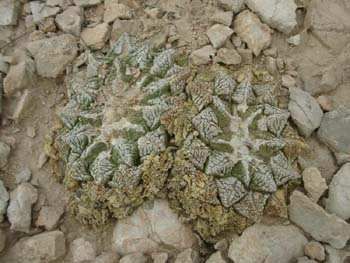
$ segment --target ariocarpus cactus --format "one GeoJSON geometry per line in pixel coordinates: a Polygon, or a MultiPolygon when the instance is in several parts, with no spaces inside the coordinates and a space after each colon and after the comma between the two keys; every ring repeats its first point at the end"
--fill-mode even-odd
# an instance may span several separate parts
{"type": "Polygon", "coordinates": [[[129,215],[146,200],[158,197],[167,198],[172,208],[207,240],[214,239],[226,230],[240,231],[251,223],[260,219],[270,195],[289,180],[298,178],[299,174],[292,168],[292,163],[303,143],[288,122],[289,114],[288,110],[280,107],[278,81],[263,71],[250,67],[233,70],[216,65],[197,68],[186,65],[178,65],[179,58],[174,49],[154,50],[148,42],[142,43],[124,33],[107,54],[98,58],[96,53],[87,55],[87,66],[76,70],[68,82],[69,102],[60,114],[63,126],[56,139],[56,147],[65,165],[64,182],[72,192],[71,209],[81,222],[89,224],[104,224],[110,217],[121,218],[129,215]]]}

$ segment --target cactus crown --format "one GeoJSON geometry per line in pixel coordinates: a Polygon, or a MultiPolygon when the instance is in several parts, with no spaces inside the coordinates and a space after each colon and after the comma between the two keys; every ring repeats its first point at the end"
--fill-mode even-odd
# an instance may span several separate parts
{"type": "Polygon", "coordinates": [[[207,66],[200,68],[177,65],[177,55],[174,49],[155,51],[150,45],[124,33],[112,47],[108,54],[99,58],[92,54],[87,55],[87,66],[75,73],[69,82],[68,95],[70,100],[59,115],[63,125],[56,139],[56,146],[65,165],[64,182],[72,192],[71,209],[80,221],[87,224],[104,224],[110,217],[121,218],[130,215],[142,202],[156,197],[167,198],[172,208],[193,225],[196,230],[206,239],[214,238],[229,229],[240,231],[250,223],[260,220],[269,197],[278,187],[300,176],[291,166],[297,146],[295,142],[299,140],[288,123],[289,111],[280,107],[278,85],[271,79],[261,81],[251,68],[232,70],[219,66],[207,66]]]}

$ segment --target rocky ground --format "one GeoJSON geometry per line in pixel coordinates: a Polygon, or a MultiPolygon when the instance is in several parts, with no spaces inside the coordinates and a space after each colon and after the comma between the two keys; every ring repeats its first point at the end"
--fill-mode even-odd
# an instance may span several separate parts
{"type": "Polygon", "coordinates": [[[0,86],[2,91],[0,141],[0,262],[84,262],[113,263],[170,262],[247,263],[320,262],[337,263],[350,262],[350,224],[350,100],[350,2],[346,0],[165,0],[44,0],[40,1],[14,0],[0,0],[0,86]],[[219,64],[235,66],[263,63],[271,74],[280,73],[282,86],[290,91],[288,107],[292,121],[309,146],[309,152],[297,158],[302,177],[301,182],[291,194],[283,188],[276,192],[272,204],[279,212],[280,218],[265,216],[261,221],[245,229],[241,235],[229,236],[213,244],[206,243],[170,209],[166,200],[160,200],[143,204],[131,217],[97,228],[84,227],[76,221],[67,210],[69,194],[57,179],[56,156],[50,151],[51,133],[59,124],[57,114],[67,102],[65,75],[73,74],[74,66],[85,64],[84,50],[104,52],[125,32],[150,40],[157,47],[173,47],[188,56],[192,65],[219,64]]]}

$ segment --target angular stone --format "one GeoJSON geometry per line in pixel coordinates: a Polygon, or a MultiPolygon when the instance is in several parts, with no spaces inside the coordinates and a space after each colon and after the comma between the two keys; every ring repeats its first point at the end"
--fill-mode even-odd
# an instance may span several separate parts
{"type": "Polygon", "coordinates": [[[49,232],[45,232],[34,236],[21,238],[9,252],[9,260],[4,262],[19,262],[23,263],[44,262],[52,262],[61,258],[65,255],[66,251],[64,234],[60,231],[53,231],[49,232]],[[11,259],[14,261],[10,261],[11,259]]]}
{"type": "Polygon", "coordinates": [[[234,24],[234,29],[237,34],[243,41],[247,43],[248,47],[252,50],[255,55],[258,56],[262,50],[270,46],[272,37],[271,34],[271,29],[265,24],[261,23],[261,22],[257,15],[247,10],[245,10],[238,15],[235,19],[234,24]]]}
{"type": "Polygon", "coordinates": [[[315,167],[310,167],[306,169],[305,169],[302,174],[304,186],[308,194],[309,198],[313,201],[317,203],[319,199],[328,188],[326,181],[321,175],[320,171],[315,167]]]}
{"type": "Polygon", "coordinates": [[[290,199],[289,212],[290,220],[300,227],[307,233],[311,235],[315,240],[328,243],[335,248],[341,249],[345,246],[350,237],[350,225],[340,218],[334,215],[327,213],[324,209],[313,202],[306,196],[302,193],[298,191],[294,191],[290,199]]]}
{"type": "Polygon", "coordinates": [[[223,257],[220,251],[219,251],[217,252],[216,252],[210,256],[206,262],[207,263],[226,263],[226,261],[223,257]]]}
{"type": "Polygon", "coordinates": [[[6,189],[4,185],[2,180],[0,178],[0,223],[4,220],[4,216],[6,213],[6,212],[8,205],[9,198],[9,194],[6,189]]]}
{"type": "Polygon", "coordinates": [[[215,55],[216,51],[211,45],[208,45],[196,50],[191,53],[190,58],[193,64],[196,65],[202,65],[207,64],[211,62],[215,55]]]}
{"type": "Polygon", "coordinates": [[[348,250],[341,250],[335,249],[332,247],[328,245],[325,246],[327,256],[326,261],[326,263],[348,263],[350,258],[350,251],[348,250]]]}
{"type": "Polygon", "coordinates": [[[81,30],[81,26],[83,21],[82,18],[82,13],[81,8],[73,6],[72,6],[68,8],[62,13],[57,15],[55,19],[56,22],[60,30],[64,31],[63,32],[72,34],[78,37],[79,37],[81,30]]]}
{"type": "Polygon", "coordinates": [[[5,143],[0,141],[0,168],[4,168],[8,163],[9,155],[10,157],[11,147],[5,143]]]}
{"type": "Polygon", "coordinates": [[[217,0],[219,7],[223,8],[225,10],[230,11],[234,11],[232,12],[237,13],[242,10],[244,6],[244,1],[246,0],[217,0]]]}
{"type": "Polygon", "coordinates": [[[101,2],[102,4],[102,0],[73,0],[75,5],[78,6],[84,7],[88,7],[100,4],[101,2]]]}
{"type": "Polygon", "coordinates": [[[138,20],[135,19],[131,20],[126,20],[116,19],[113,24],[111,32],[111,35],[110,42],[113,43],[117,40],[118,40],[120,36],[124,33],[127,33],[131,35],[137,35],[141,30],[142,32],[142,23],[138,20]]]}
{"type": "Polygon", "coordinates": [[[0,2],[0,26],[3,26],[16,25],[18,20],[20,9],[20,2],[17,0],[3,0],[1,1],[0,2]]]}
{"type": "Polygon", "coordinates": [[[125,256],[118,262],[121,263],[146,263],[148,260],[147,256],[141,253],[134,253],[125,256]]]}
{"type": "Polygon", "coordinates": [[[287,42],[292,45],[295,46],[299,46],[301,43],[301,35],[299,34],[292,36],[287,39],[287,42]]]}
{"type": "Polygon", "coordinates": [[[297,6],[293,0],[282,0],[284,1],[276,0],[246,0],[245,3],[251,10],[259,15],[263,21],[273,28],[274,28],[286,34],[288,34],[297,26],[296,13],[297,6]]]}
{"type": "Polygon", "coordinates": [[[215,62],[224,63],[222,64],[229,65],[238,65],[240,64],[242,60],[240,55],[235,49],[231,48],[230,49],[226,48],[222,48],[220,49],[219,49],[215,58],[215,62]]]}
{"type": "Polygon", "coordinates": [[[199,257],[199,253],[191,248],[189,248],[179,253],[176,257],[176,261],[175,259],[174,263],[198,263],[200,262],[199,257]]]}
{"type": "Polygon", "coordinates": [[[16,183],[19,184],[27,182],[30,180],[32,174],[30,169],[28,167],[24,167],[22,170],[17,173],[16,172],[15,178],[16,176],[16,183]]]}
{"type": "Polygon", "coordinates": [[[169,257],[167,253],[163,252],[164,253],[153,253],[152,252],[151,257],[153,261],[153,263],[166,263],[169,257]]]}
{"type": "Polygon", "coordinates": [[[25,88],[29,88],[34,86],[35,76],[35,63],[30,57],[26,56],[17,63],[11,66],[9,71],[4,81],[4,94],[8,97],[14,95],[16,92],[24,90],[25,88]]]}
{"type": "Polygon", "coordinates": [[[7,74],[9,69],[9,64],[7,60],[7,57],[2,55],[1,53],[0,56],[0,73],[3,72],[1,73],[7,74]]]}
{"type": "Polygon", "coordinates": [[[119,0],[108,0],[110,1],[105,1],[105,5],[104,20],[105,23],[109,23],[114,21],[114,20],[118,18],[121,19],[131,19],[133,14],[131,8],[126,5],[119,3],[119,0]]]}
{"type": "Polygon", "coordinates": [[[326,95],[322,95],[318,97],[317,96],[317,101],[322,109],[325,111],[331,111],[333,108],[333,102],[331,97],[326,95]]]}
{"type": "Polygon", "coordinates": [[[288,108],[291,114],[292,119],[297,126],[302,135],[309,137],[313,131],[319,127],[322,119],[323,113],[320,107],[315,98],[312,97],[309,93],[298,88],[290,88],[290,99],[289,103],[288,108]]]}
{"type": "Polygon", "coordinates": [[[96,256],[96,250],[92,244],[88,241],[83,238],[78,238],[73,241],[70,248],[73,258],[73,262],[76,263],[82,263],[88,261],[94,260],[96,256]]]}
{"type": "Polygon", "coordinates": [[[307,244],[306,244],[304,249],[305,255],[312,259],[314,259],[318,261],[324,261],[326,256],[325,254],[325,250],[322,244],[318,242],[312,241],[307,244]]]}
{"type": "Polygon", "coordinates": [[[211,21],[228,26],[231,26],[233,18],[233,12],[231,11],[226,11],[218,10],[214,12],[214,13],[210,19],[211,21]]]}
{"type": "Polygon", "coordinates": [[[40,1],[32,1],[28,4],[30,4],[30,8],[33,16],[33,19],[35,23],[39,23],[40,22],[46,18],[53,16],[55,16],[60,10],[60,8],[58,7],[54,7],[46,6],[46,4],[40,1]]]}
{"type": "Polygon", "coordinates": [[[349,204],[350,198],[350,163],[345,163],[341,168],[334,176],[330,185],[329,186],[328,198],[326,201],[326,209],[331,213],[338,215],[342,219],[346,220],[350,218],[350,208],[349,204]]]}
{"type": "Polygon", "coordinates": [[[322,142],[323,142],[335,152],[336,154],[343,155],[345,160],[350,160],[350,137],[348,132],[350,129],[350,109],[340,108],[339,109],[325,113],[321,123],[321,125],[318,131],[318,136],[322,142]]]}
{"type": "Polygon", "coordinates": [[[82,39],[87,46],[93,49],[102,49],[105,45],[110,35],[110,27],[107,23],[103,23],[91,28],[86,28],[82,31],[81,36],[82,39]]]}
{"type": "Polygon", "coordinates": [[[10,194],[10,203],[7,210],[8,219],[11,224],[11,230],[17,231],[24,232],[28,233],[30,229],[31,225],[32,215],[32,205],[36,202],[38,197],[38,193],[36,189],[32,185],[28,183],[24,183],[20,185],[14,190],[10,194]]]}
{"type": "Polygon", "coordinates": [[[63,208],[59,207],[47,206],[43,206],[40,211],[37,219],[36,224],[39,227],[43,227],[47,230],[52,230],[56,228],[61,217],[64,211],[63,208]]]}
{"type": "Polygon", "coordinates": [[[116,252],[122,255],[139,252],[140,253],[153,253],[151,252],[166,250],[172,247],[175,249],[180,250],[192,247],[196,243],[196,239],[189,226],[186,226],[180,222],[178,217],[170,208],[167,202],[162,200],[155,200],[152,207],[151,207],[146,204],[141,207],[131,216],[125,219],[118,221],[114,230],[114,234],[112,242],[116,252]]]}
{"type": "Polygon", "coordinates": [[[307,242],[307,240],[298,228],[291,225],[287,226],[277,225],[271,226],[256,224],[246,229],[240,237],[233,240],[230,246],[229,253],[229,257],[236,263],[253,263],[257,262],[272,263],[289,263],[294,259],[303,255],[304,253],[304,247],[307,242]]]}
{"type": "Polygon", "coordinates": [[[208,37],[214,48],[219,48],[223,46],[226,41],[230,38],[233,33],[233,30],[230,28],[226,26],[220,24],[216,24],[214,25],[208,29],[206,33],[208,37]]]}
{"type": "Polygon", "coordinates": [[[334,174],[337,169],[336,163],[332,153],[327,146],[320,142],[314,137],[306,138],[306,142],[309,147],[309,154],[298,156],[298,162],[303,170],[309,167],[317,167],[322,175],[326,180],[328,184],[330,182],[334,174]]]}
{"type": "Polygon", "coordinates": [[[74,60],[77,55],[78,50],[77,43],[76,39],[72,35],[68,34],[64,34],[62,35],[53,37],[45,39],[35,41],[28,44],[27,48],[34,58],[36,64],[36,68],[39,75],[43,77],[55,78],[62,74],[66,67],[74,60]]]}

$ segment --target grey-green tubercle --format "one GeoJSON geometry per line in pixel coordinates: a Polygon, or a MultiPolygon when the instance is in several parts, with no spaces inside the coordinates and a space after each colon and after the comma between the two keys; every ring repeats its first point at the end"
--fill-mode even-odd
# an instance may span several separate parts
{"type": "Polygon", "coordinates": [[[119,219],[128,216],[145,201],[158,197],[168,199],[171,206],[183,219],[192,224],[195,230],[206,240],[213,240],[224,232],[230,230],[240,231],[253,222],[259,221],[270,195],[290,180],[297,179],[300,175],[292,168],[293,154],[297,152],[299,138],[288,123],[289,111],[279,106],[279,84],[270,77],[268,82],[257,78],[252,68],[239,69],[241,73],[240,82],[235,79],[237,71],[219,66],[207,66],[198,68],[176,63],[181,60],[174,49],[154,50],[150,45],[124,33],[112,47],[107,55],[87,54],[87,65],[77,69],[68,80],[68,103],[59,114],[62,124],[55,140],[55,146],[64,164],[64,182],[72,194],[70,209],[83,224],[103,225],[111,218],[119,219]]]}

